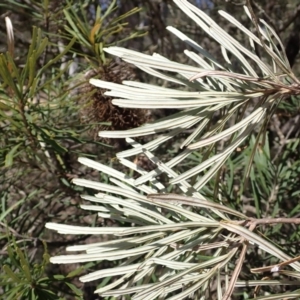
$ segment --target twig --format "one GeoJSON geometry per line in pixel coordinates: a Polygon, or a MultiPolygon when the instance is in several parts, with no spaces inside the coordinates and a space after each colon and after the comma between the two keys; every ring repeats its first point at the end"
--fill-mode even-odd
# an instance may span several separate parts
{"type": "Polygon", "coordinates": [[[278,29],[273,20],[260,5],[257,4],[256,1],[252,0],[253,5],[258,9],[260,13],[262,13],[265,17],[275,30],[277,33],[278,31],[278,29]]]}
{"type": "Polygon", "coordinates": [[[278,30],[278,32],[282,32],[283,31],[288,27],[296,20],[300,13],[300,5],[298,5],[293,15],[290,19],[286,20],[278,30]]]}
{"type": "MultiPolygon", "coordinates": [[[[231,296],[233,292],[235,286],[239,275],[241,271],[245,257],[248,247],[248,242],[244,237],[243,240],[243,247],[241,252],[240,257],[236,266],[233,273],[232,274],[230,282],[228,287],[222,299],[223,300],[228,300],[231,296]]],[[[252,231],[255,229],[255,225],[253,223],[248,230],[252,231]]]]}
{"type": "Polygon", "coordinates": [[[289,265],[294,262],[299,261],[300,261],[300,256],[298,256],[296,257],[278,264],[265,267],[258,268],[254,268],[250,270],[252,274],[253,273],[259,273],[270,272],[274,273],[275,272],[279,272],[282,267],[289,265]]]}
{"type": "Polygon", "coordinates": [[[286,85],[279,82],[270,81],[263,78],[258,77],[258,78],[240,74],[229,72],[212,70],[214,71],[204,71],[195,75],[190,78],[189,77],[189,81],[192,81],[199,78],[204,78],[208,76],[227,77],[245,81],[257,83],[262,85],[263,84],[269,85],[273,87],[274,88],[270,88],[270,90],[266,90],[266,94],[268,91],[268,94],[277,92],[278,90],[282,93],[285,94],[289,94],[293,91],[296,94],[300,94],[299,87],[297,84],[286,85]]]}

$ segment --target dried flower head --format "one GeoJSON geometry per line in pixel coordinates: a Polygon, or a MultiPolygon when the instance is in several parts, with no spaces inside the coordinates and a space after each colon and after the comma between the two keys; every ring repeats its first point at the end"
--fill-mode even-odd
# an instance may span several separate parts
{"type": "MultiPolygon", "coordinates": [[[[112,104],[113,97],[104,94],[108,89],[98,89],[86,82],[80,91],[84,95],[88,95],[88,97],[84,97],[79,101],[82,103],[81,118],[84,123],[96,123],[92,131],[94,135],[98,133],[99,130],[104,130],[108,129],[113,130],[125,130],[137,127],[145,123],[148,118],[147,110],[141,109],[133,109],[121,108],[112,104]],[[97,124],[100,123],[107,123],[107,122],[111,124],[109,125],[97,124]]],[[[108,82],[121,83],[125,80],[136,80],[136,74],[132,67],[130,67],[127,63],[120,61],[113,61],[96,69],[90,71],[85,75],[86,79],[95,78],[100,78],[103,80],[108,82]]],[[[125,150],[125,141],[116,139],[104,139],[105,142],[114,146],[118,150],[125,150]]]]}

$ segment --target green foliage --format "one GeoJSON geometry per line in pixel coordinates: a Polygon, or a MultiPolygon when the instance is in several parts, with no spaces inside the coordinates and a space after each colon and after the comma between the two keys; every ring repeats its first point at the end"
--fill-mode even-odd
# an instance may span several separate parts
{"type": "MultiPolygon", "coordinates": [[[[1,54],[0,59],[1,95],[2,93],[1,103],[5,109],[1,111],[2,126],[5,139],[1,142],[5,145],[2,149],[0,162],[5,164],[6,168],[12,165],[15,158],[31,151],[34,152],[38,149],[42,149],[42,144],[49,145],[50,150],[56,149],[58,153],[62,154],[65,150],[60,144],[59,139],[55,133],[55,128],[51,130],[53,119],[53,114],[60,108],[66,105],[67,92],[57,94],[52,87],[54,81],[60,79],[65,70],[59,71],[54,66],[70,49],[75,40],[71,41],[64,51],[44,65],[41,69],[37,69],[38,62],[43,54],[48,44],[47,38],[42,38],[41,30],[34,28],[32,35],[32,42],[28,50],[27,58],[24,67],[18,67],[14,61],[11,53],[1,54]],[[48,72],[53,73],[54,77],[52,76],[48,79],[41,82],[42,78],[46,78],[48,72]],[[36,99],[43,93],[47,95],[45,99],[36,99]],[[44,124],[45,122],[48,126],[43,128],[44,124]]],[[[39,153],[39,159],[42,164],[47,163],[47,157],[48,153],[46,150],[39,153]]]]}
{"type": "Polygon", "coordinates": [[[71,290],[73,299],[82,299],[82,293],[71,281],[73,277],[78,275],[81,271],[80,269],[65,276],[61,275],[53,275],[50,277],[45,277],[45,272],[49,265],[49,254],[48,254],[46,245],[44,242],[44,252],[42,256],[42,261],[39,263],[33,263],[28,256],[28,253],[25,252],[19,247],[14,239],[12,239],[7,247],[7,256],[3,260],[4,265],[2,267],[3,273],[0,274],[0,285],[3,289],[2,299],[26,299],[30,300],[55,299],[66,299],[58,296],[64,292],[66,292],[58,290],[58,283],[62,283],[71,290]]]}
{"type": "Polygon", "coordinates": [[[87,19],[85,6],[81,4],[75,5],[71,4],[63,11],[68,24],[65,26],[66,30],[70,35],[70,37],[76,37],[78,43],[88,51],[88,53],[76,53],[80,55],[83,54],[89,61],[92,64],[96,67],[100,64],[107,64],[103,48],[111,45],[118,44],[131,39],[144,36],[144,33],[133,32],[129,32],[129,35],[120,40],[116,40],[115,38],[125,31],[127,23],[123,21],[130,16],[139,12],[141,9],[135,8],[120,16],[114,16],[114,12],[117,8],[116,4],[117,0],[113,0],[104,12],[101,11],[101,7],[97,5],[95,20],[91,26],[90,22],[87,19]]]}
{"type": "MultiPolygon", "coordinates": [[[[88,156],[96,158],[105,157],[106,144],[95,140],[91,137],[89,131],[96,124],[79,122],[82,112],[81,97],[88,101],[93,92],[84,89],[88,83],[85,76],[94,66],[101,67],[105,62],[105,56],[101,46],[115,44],[138,35],[133,32],[126,38],[124,19],[139,10],[134,10],[122,16],[110,16],[117,9],[115,0],[107,10],[102,12],[98,9],[94,26],[87,22],[89,1],[17,1],[11,0],[0,4],[0,9],[8,10],[10,17],[6,17],[5,22],[7,33],[7,45],[1,44],[0,63],[0,183],[0,226],[5,229],[0,234],[2,253],[0,263],[3,267],[0,272],[1,282],[0,294],[6,299],[76,299],[80,299],[84,296],[82,291],[77,290],[73,277],[79,273],[64,275],[54,275],[48,263],[48,253],[45,248],[44,255],[37,251],[37,257],[28,258],[35,247],[33,242],[46,239],[50,244],[55,237],[44,232],[44,227],[39,225],[53,218],[61,221],[74,220],[78,215],[78,193],[84,190],[72,184],[71,179],[87,172],[78,165],[76,159],[78,155],[88,156]],[[84,27],[82,34],[87,43],[71,31],[76,29],[84,27]],[[14,241],[8,244],[9,235],[7,229],[16,235],[14,241]],[[30,241],[22,249],[17,246],[23,240],[30,241]],[[66,20],[62,17],[65,11],[66,20]],[[42,257],[42,262],[37,261],[42,257]]],[[[104,121],[97,122],[97,126],[110,124],[104,121]]],[[[55,241],[57,246],[66,241],[55,241]]],[[[42,248],[40,243],[37,248],[42,248]]]]}

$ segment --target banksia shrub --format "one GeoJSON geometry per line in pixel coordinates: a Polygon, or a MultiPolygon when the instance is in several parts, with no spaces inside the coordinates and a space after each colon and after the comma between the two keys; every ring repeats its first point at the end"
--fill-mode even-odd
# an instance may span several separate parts
{"type": "Polygon", "coordinates": [[[104,280],[95,292],[104,297],[139,299],[230,299],[237,290],[250,290],[251,297],[267,299],[300,298],[300,291],[291,286],[298,285],[300,267],[299,258],[288,255],[284,249],[264,236],[258,229],[273,224],[300,224],[299,218],[253,218],[232,208],[224,202],[220,189],[221,170],[233,153],[252,146],[243,176],[245,180],[249,177],[252,161],[256,159],[258,146],[262,148],[267,124],[278,105],[287,98],[300,94],[299,81],[290,68],[282,43],[274,30],[264,20],[257,20],[249,3],[244,11],[254,24],[256,35],[226,12],[218,12],[247,37],[249,44],[243,45],[226,32],[205,13],[184,0],[174,0],[178,7],[220,45],[223,61],[219,61],[197,43],[174,27],[168,27],[169,31],[186,43],[189,49],[184,51],[192,63],[188,65],[174,62],[157,54],[151,56],[118,47],[111,47],[104,50],[173,86],[167,87],[126,80],[121,84],[92,78],[89,83],[101,89],[106,89],[105,95],[114,98],[112,104],[122,108],[139,109],[178,109],[176,113],[133,129],[100,131],[99,136],[103,138],[125,139],[132,148],[118,153],[117,157],[122,165],[139,174],[137,178],[86,158],[78,158],[81,163],[109,176],[110,184],[75,178],[74,184],[99,191],[94,196],[82,195],[83,199],[92,203],[80,206],[86,210],[97,211],[100,218],[114,220],[123,226],[117,227],[84,227],[50,223],[45,226],[62,234],[111,235],[113,240],[68,247],[67,251],[84,252],[80,254],[51,257],[51,263],[74,263],[96,261],[120,261],[115,267],[99,270],[81,277],[82,282],[104,280]],[[134,163],[131,158],[142,153],[156,166],[153,170],[147,171],[134,163]],[[159,150],[169,151],[165,145],[171,141],[178,149],[174,155],[159,155],[159,150]],[[215,181],[215,189],[209,199],[205,193],[205,188],[211,181],[215,181]],[[142,145],[136,139],[148,135],[153,137],[142,145]],[[245,260],[253,256],[250,267],[244,264],[245,260]],[[257,54],[257,49],[264,54],[262,59],[257,54]],[[162,175],[169,180],[159,181],[162,175]],[[257,266],[254,261],[265,262],[257,266]],[[196,158],[199,163],[190,163],[196,158]]]}

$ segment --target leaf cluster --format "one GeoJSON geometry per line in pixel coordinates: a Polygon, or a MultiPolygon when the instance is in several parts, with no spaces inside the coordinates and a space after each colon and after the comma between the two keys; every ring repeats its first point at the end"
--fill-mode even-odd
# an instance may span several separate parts
{"type": "Polygon", "coordinates": [[[61,234],[108,235],[114,236],[112,240],[68,247],[67,251],[83,251],[81,254],[54,256],[50,261],[58,264],[97,261],[120,261],[117,266],[92,272],[79,279],[84,282],[103,279],[102,284],[95,292],[108,297],[122,297],[130,295],[131,299],[227,299],[240,296],[253,299],[271,299],[266,293],[272,293],[272,299],[299,298],[299,274],[300,268],[297,241],[299,237],[298,196],[292,183],[299,174],[299,160],[290,157],[290,148],[295,149],[299,143],[299,135],[288,141],[284,135],[280,140],[274,139],[270,142],[268,137],[269,125],[280,104],[292,98],[297,99],[300,92],[299,80],[291,68],[282,43],[276,31],[263,20],[258,20],[250,1],[244,8],[245,14],[254,28],[254,33],[231,15],[223,11],[218,13],[247,38],[246,46],[234,38],[209,16],[186,0],[174,0],[179,8],[218,44],[222,57],[215,57],[187,35],[170,25],[167,29],[185,43],[188,48],[184,53],[192,63],[178,63],[156,53],[150,55],[118,47],[105,48],[106,53],[114,55],[168,84],[164,85],[125,81],[121,84],[91,78],[90,83],[108,91],[104,94],[114,98],[113,104],[123,108],[156,109],[168,109],[173,111],[165,117],[129,130],[99,131],[99,137],[124,139],[132,147],[116,154],[120,164],[137,173],[121,172],[102,163],[79,157],[79,162],[109,176],[109,184],[85,179],[73,179],[76,185],[101,191],[94,195],[82,195],[83,199],[93,203],[81,206],[83,210],[97,211],[99,218],[113,220],[123,226],[92,227],[47,223],[46,227],[61,234]],[[140,155],[146,156],[155,167],[150,170],[142,167],[133,158],[140,155]],[[285,196],[287,192],[296,208],[285,207],[285,196]],[[288,233],[292,225],[296,232],[291,239],[288,233]],[[179,149],[168,153],[168,143],[179,149]],[[138,137],[151,136],[146,142],[139,142],[138,137]]]}
{"type": "Polygon", "coordinates": [[[12,238],[10,244],[7,248],[7,255],[3,259],[4,264],[2,267],[3,273],[0,274],[1,282],[0,286],[3,290],[2,295],[3,299],[28,299],[32,300],[45,299],[64,299],[58,295],[64,295],[69,290],[58,291],[62,283],[72,291],[73,295],[72,294],[73,299],[82,299],[82,293],[71,281],[73,277],[78,275],[81,270],[79,269],[65,276],[61,275],[53,275],[49,277],[45,276],[45,272],[49,264],[49,255],[47,251],[46,245],[44,242],[44,252],[42,256],[42,261],[39,263],[33,263],[26,252],[23,252],[22,248],[18,246],[14,238],[12,238]]]}

